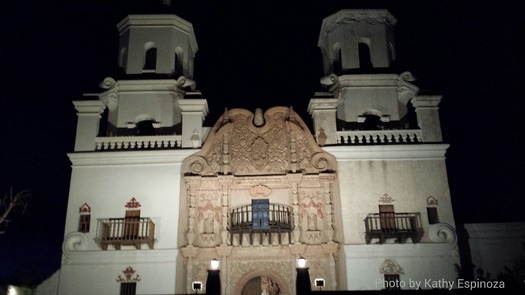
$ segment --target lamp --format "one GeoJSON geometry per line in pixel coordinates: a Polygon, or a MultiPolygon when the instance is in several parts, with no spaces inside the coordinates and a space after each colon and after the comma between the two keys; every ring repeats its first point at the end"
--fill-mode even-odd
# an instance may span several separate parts
{"type": "Polygon", "coordinates": [[[210,262],[210,266],[212,270],[218,270],[219,268],[219,260],[215,259],[212,259],[210,262]]]}
{"type": "Polygon", "coordinates": [[[306,266],[307,259],[301,256],[301,257],[297,259],[297,267],[300,268],[305,268],[306,266]]]}
{"type": "Polygon", "coordinates": [[[220,295],[221,293],[221,283],[219,265],[220,264],[218,259],[212,259],[210,262],[210,268],[208,271],[208,276],[206,282],[206,294],[220,295]]]}
{"type": "Polygon", "coordinates": [[[311,284],[309,272],[308,268],[306,266],[307,259],[303,257],[301,257],[297,259],[297,265],[296,272],[297,270],[296,287],[296,294],[310,294],[311,290],[311,284]]]}

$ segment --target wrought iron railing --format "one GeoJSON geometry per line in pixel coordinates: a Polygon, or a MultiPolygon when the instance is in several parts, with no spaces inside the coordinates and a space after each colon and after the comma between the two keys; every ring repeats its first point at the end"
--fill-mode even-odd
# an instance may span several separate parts
{"type": "Polygon", "coordinates": [[[337,131],[337,143],[343,145],[357,145],[361,144],[365,145],[382,144],[399,144],[418,143],[423,142],[421,130],[415,129],[410,130],[410,129],[405,130],[399,129],[401,130],[388,130],[346,131],[337,131]]]}
{"type": "Polygon", "coordinates": [[[239,237],[239,245],[242,245],[243,241],[243,235],[248,233],[249,237],[250,245],[253,245],[253,234],[259,234],[261,241],[263,234],[268,234],[269,242],[271,245],[272,241],[272,233],[277,234],[279,244],[282,244],[282,239],[281,234],[288,234],[288,242],[291,243],[291,231],[293,228],[293,209],[289,206],[278,204],[269,204],[268,208],[263,210],[256,210],[254,215],[254,210],[251,205],[247,205],[233,209],[230,214],[230,223],[229,227],[230,235],[230,242],[233,246],[233,238],[236,233],[239,237]]]}
{"type": "Polygon", "coordinates": [[[405,242],[410,237],[413,243],[418,243],[423,235],[423,231],[421,224],[420,213],[394,213],[387,212],[385,213],[371,213],[364,219],[365,227],[366,243],[369,244],[373,238],[378,238],[380,244],[384,243],[387,238],[396,238],[401,243],[405,242]]]}
{"type": "Polygon", "coordinates": [[[108,245],[113,245],[115,249],[120,250],[122,245],[130,245],[134,246],[138,249],[140,249],[142,244],[147,244],[150,249],[154,249],[154,241],[155,225],[150,218],[110,218],[100,220],[100,232],[99,241],[102,249],[107,251],[108,245]]]}
{"type": "Polygon", "coordinates": [[[96,137],[96,150],[99,151],[126,150],[135,150],[158,149],[172,149],[181,147],[182,139],[182,135],[159,135],[155,136],[126,136],[104,137],[96,137]]]}

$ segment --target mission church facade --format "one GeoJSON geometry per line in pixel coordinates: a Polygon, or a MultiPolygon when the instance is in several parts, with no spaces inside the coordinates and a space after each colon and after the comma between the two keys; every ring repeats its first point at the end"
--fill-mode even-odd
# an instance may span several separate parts
{"type": "Polygon", "coordinates": [[[126,74],[124,79],[107,78],[101,83],[102,91],[89,99],[74,101],[78,116],[75,150],[68,155],[73,163],[58,294],[163,294],[192,293],[196,282],[206,282],[210,260],[219,259],[222,294],[295,294],[296,259],[306,257],[312,283],[324,280],[323,290],[374,290],[386,288],[384,282],[399,281],[409,289],[408,281],[455,280],[455,265],[459,262],[454,221],[446,172],[445,155],[448,145],[442,142],[438,110],[441,96],[420,94],[409,71],[395,75],[389,70],[396,57],[393,29],[397,21],[387,10],[342,10],[324,19],[318,44],[321,49],[325,75],[320,82],[328,91],[316,93],[307,107],[314,123],[312,132],[292,107],[278,106],[265,110],[226,109],[213,127],[202,126],[209,107],[193,80],[193,63],[198,47],[191,23],[174,15],[130,15],[120,22],[119,64],[126,74]],[[411,106],[415,109],[416,124],[408,119],[411,106]]]}

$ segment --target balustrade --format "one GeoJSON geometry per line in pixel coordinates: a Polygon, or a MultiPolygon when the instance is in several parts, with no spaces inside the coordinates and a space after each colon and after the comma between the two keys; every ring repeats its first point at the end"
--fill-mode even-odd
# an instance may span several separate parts
{"type": "Polygon", "coordinates": [[[377,144],[397,144],[418,143],[423,142],[421,130],[417,130],[388,130],[344,131],[337,131],[337,144],[344,144],[353,145],[364,144],[368,145],[377,144]]]}
{"type": "Polygon", "coordinates": [[[369,244],[373,238],[378,238],[380,244],[384,243],[387,238],[396,238],[401,243],[405,242],[407,238],[411,238],[413,243],[418,243],[423,235],[423,231],[421,226],[420,213],[399,213],[387,212],[385,213],[371,213],[364,219],[365,227],[366,243],[369,244]]]}
{"type": "Polygon", "coordinates": [[[162,135],[158,136],[126,136],[104,137],[96,137],[96,151],[122,150],[134,150],[157,149],[172,149],[181,147],[182,139],[181,135],[162,135]]]}
{"type": "Polygon", "coordinates": [[[250,245],[253,245],[253,234],[259,234],[261,242],[263,235],[268,235],[270,245],[272,242],[272,232],[277,234],[279,244],[282,243],[281,233],[288,233],[288,242],[291,243],[291,230],[293,229],[292,208],[286,205],[274,204],[269,204],[267,208],[261,210],[260,208],[255,209],[250,205],[239,207],[232,210],[230,216],[230,224],[229,229],[231,238],[230,243],[233,244],[233,238],[234,234],[238,234],[239,238],[239,244],[242,245],[244,234],[249,234],[250,245]]]}
{"type": "Polygon", "coordinates": [[[154,241],[155,225],[150,218],[111,218],[99,220],[101,230],[99,240],[102,249],[107,250],[108,245],[113,245],[115,249],[120,250],[122,245],[132,245],[139,249],[143,243],[147,244],[150,249],[154,249],[154,241]]]}

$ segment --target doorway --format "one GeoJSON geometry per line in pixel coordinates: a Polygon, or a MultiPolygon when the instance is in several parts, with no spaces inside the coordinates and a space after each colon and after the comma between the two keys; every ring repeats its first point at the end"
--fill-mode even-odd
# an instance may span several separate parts
{"type": "Polygon", "coordinates": [[[265,276],[259,276],[253,278],[247,282],[244,286],[241,295],[280,295],[281,291],[279,286],[277,282],[269,277],[265,276]]]}

